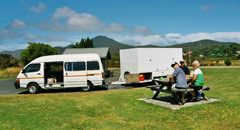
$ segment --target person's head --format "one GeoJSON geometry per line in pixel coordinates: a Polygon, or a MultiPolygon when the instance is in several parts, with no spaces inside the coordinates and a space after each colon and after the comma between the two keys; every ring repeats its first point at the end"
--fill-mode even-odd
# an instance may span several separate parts
{"type": "Polygon", "coordinates": [[[174,69],[178,68],[179,66],[180,65],[176,62],[175,61],[172,65],[171,63],[171,67],[174,69]]]}
{"type": "Polygon", "coordinates": [[[200,64],[196,59],[192,64],[194,70],[198,68],[200,65],[200,64]]]}
{"type": "Polygon", "coordinates": [[[182,68],[186,65],[186,62],[184,61],[180,61],[180,64],[182,68]]]}

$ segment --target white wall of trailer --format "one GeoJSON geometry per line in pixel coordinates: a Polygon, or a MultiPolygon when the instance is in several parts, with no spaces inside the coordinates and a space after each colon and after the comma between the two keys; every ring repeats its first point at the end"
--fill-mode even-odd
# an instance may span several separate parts
{"type": "Polygon", "coordinates": [[[152,72],[152,78],[155,77],[164,76],[173,72],[173,70],[170,65],[174,62],[178,62],[182,60],[183,60],[182,55],[182,48],[134,48],[132,49],[128,49],[120,50],[120,66],[121,71],[120,80],[124,80],[124,73],[126,72],[130,72],[130,74],[134,74],[152,72]]]}

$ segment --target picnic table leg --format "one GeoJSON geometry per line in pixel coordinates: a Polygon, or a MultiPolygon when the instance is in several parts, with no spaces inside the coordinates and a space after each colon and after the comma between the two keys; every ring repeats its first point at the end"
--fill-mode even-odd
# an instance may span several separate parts
{"type": "Polygon", "coordinates": [[[173,100],[174,98],[175,103],[179,104],[180,103],[179,98],[176,92],[172,92],[173,100]]]}
{"type": "Polygon", "coordinates": [[[156,92],[152,98],[152,99],[156,99],[160,92],[161,91],[156,91],[156,92]]]}

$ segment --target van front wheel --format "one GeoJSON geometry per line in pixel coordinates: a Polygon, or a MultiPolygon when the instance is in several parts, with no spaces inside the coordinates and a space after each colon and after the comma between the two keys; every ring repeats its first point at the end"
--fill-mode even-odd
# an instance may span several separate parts
{"type": "Polygon", "coordinates": [[[28,85],[28,89],[29,93],[34,94],[38,93],[39,91],[39,86],[35,83],[31,83],[28,85]]]}
{"type": "Polygon", "coordinates": [[[93,88],[93,84],[92,83],[88,81],[87,83],[87,87],[82,88],[83,91],[89,91],[93,88]]]}

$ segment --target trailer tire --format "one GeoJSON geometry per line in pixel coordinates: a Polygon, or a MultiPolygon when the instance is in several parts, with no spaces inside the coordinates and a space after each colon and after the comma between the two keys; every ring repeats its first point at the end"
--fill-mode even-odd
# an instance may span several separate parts
{"type": "Polygon", "coordinates": [[[87,87],[82,88],[82,90],[86,92],[92,90],[93,89],[93,85],[89,80],[87,83],[87,87]]]}
{"type": "Polygon", "coordinates": [[[28,90],[30,94],[37,94],[39,92],[40,88],[38,84],[34,83],[30,83],[28,86],[28,90]]]}
{"type": "Polygon", "coordinates": [[[131,74],[129,73],[131,72],[128,71],[124,72],[124,79],[126,79],[126,75],[131,74]]]}

